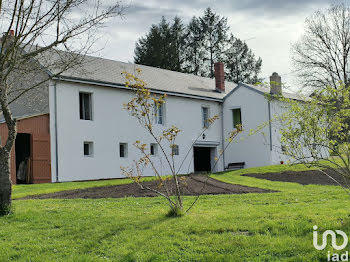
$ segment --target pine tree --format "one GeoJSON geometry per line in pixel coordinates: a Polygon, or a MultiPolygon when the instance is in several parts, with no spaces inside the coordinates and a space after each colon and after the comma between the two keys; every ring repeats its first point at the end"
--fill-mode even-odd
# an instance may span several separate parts
{"type": "Polygon", "coordinates": [[[218,61],[222,61],[223,56],[223,52],[228,39],[228,33],[229,27],[227,24],[227,18],[221,17],[215,13],[212,12],[211,8],[207,8],[205,11],[203,16],[199,18],[200,22],[201,34],[203,41],[203,46],[206,51],[204,59],[206,63],[207,71],[202,75],[212,78],[214,77],[214,64],[218,61]]]}
{"type": "Polygon", "coordinates": [[[179,17],[175,17],[172,24],[168,23],[164,16],[158,25],[153,25],[148,33],[145,37],[141,37],[136,44],[134,61],[135,59],[135,63],[157,67],[174,71],[184,72],[207,77],[214,78],[214,66],[215,62],[224,62],[226,68],[227,80],[236,82],[255,83],[262,80],[258,77],[260,72],[262,63],[261,58],[256,59],[252,51],[248,47],[246,43],[237,38],[232,35],[229,38],[229,27],[227,24],[227,18],[219,16],[208,7],[200,18],[193,17],[186,27],[179,17]]]}
{"type": "Polygon", "coordinates": [[[202,33],[199,20],[197,17],[193,17],[186,28],[185,40],[184,59],[185,57],[184,66],[184,71],[196,75],[201,75],[205,73],[204,64],[204,58],[205,52],[204,45],[202,37],[202,33]]]}
{"type": "Polygon", "coordinates": [[[134,62],[138,64],[147,65],[174,71],[182,71],[183,63],[183,56],[182,51],[184,43],[184,25],[179,17],[175,17],[173,25],[169,24],[163,16],[160,23],[152,26],[149,32],[145,37],[141,37],[136,44],[134,62]]]}
{"type": "Polygon", "coordinates": [[[167,58],[162,51],[167,49],[169,47],[169,43],[168,38],[170,34],[170,29],[168,23],[163,16],[161,22],[157,25],[152,25],[150,31],[145,37],[141,37],[136,44],[134,61],[139,64],[148,65],[161,68],[167,68],[169,65],[167,58]]]}
{"type": "Polygon", "coordinates": [[[185,44],[185,27],[181,19],[177,16],[176,16],[173,23],[171,27],[171,37],[170,41],[171,43],[171,47],[170,49],[171,53],[170,57],[172,61],[173,65],[172,66],[173,70],[176,71],[182,72],[183,70],[185,57],[184,56],[184,51],[183,51],[185,44]]]}
{"type": "Polygon", "coordinates": [[[225,53],[225,57],[224,60],[226,68],[226,79],[233,82],[237,83],[241,83],[254,84],[263,80],[257,76],[261,70],[262,62],[261,58],[256,59],[251,49],[250,50],[246,43],[235,37],[232,34],[228,43],[228,48],[225,53]]]}

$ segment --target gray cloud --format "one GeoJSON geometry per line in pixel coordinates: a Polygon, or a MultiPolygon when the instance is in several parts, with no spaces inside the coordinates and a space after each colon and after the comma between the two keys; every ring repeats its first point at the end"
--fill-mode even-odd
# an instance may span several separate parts
{"type": "Polygon", "coordinates": [[[218,9],[224,9],[228,11],[236,12],[241,11],[249,13],[254,13],[258,14],[263,15],[267,13],[276,16],[288,14],[295,14],[311,6],[317,5],[321,6],[330,2],[329,0],[252,0],[236,1],[224,0],[215,2],[209,1],[201,1],[197,0],[196,3],[199,6],[204,4],[208,6],[212,6],[218,9]]]}
{"type": "Polygon", "coordinates": [[[134,16],[134,19],[140,21],[140,19],[148,18],[152,17],[156,17],[160,19],[161,16],[169,17],[173,17],[177,15],[179,15],[179,10],[175,8],[163,8],[148,6],[146,6],[138,4],[133,5],[131,4],[130,6],[126,8],[125,12],[127,15],[134,16]]]}
{"type": "MultiPolygon", "coordinates": [[[[150,12],[169,11],[167,10],[156,10],[161,6],[172,6],[170,10],[174,13],[181,10],[188,14],[193,10],[200,10],[202,11],[209,6],[215,10],[229,12],[243,12],[248,14],[252,14],[264,16],[268,15],[272,17],[277,17],[283,15],[294,15],[304,11],[314,6],[318,6],[322,8],[330,3],[340,1],[334,0],[244,0],[240,1],[224,0],[194,0],[190,1],[186,0],[179,0],[175,1],[171,0],[165,0],[161,1],[153,1],[153,7],[148,6],[147,11],[150,12]]],[[[145,6],[141,7],[145,2],[138,0],[134,0],[131,4],[135,10],[144,9],[145,6]]]]}

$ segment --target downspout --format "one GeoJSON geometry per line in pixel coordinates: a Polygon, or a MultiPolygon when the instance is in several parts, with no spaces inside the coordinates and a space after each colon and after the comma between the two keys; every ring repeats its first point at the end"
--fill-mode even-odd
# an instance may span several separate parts
{"type": "Polygon", "coordinates": [[[55,159],[56,165],[55,167],[56,171],[56,182],[59,182],[58,169],[58,136],[57,119],[57,83],[55,80],[54,85],[54,101],[55,119],[54,123],[55,135],[55,159]]]}
{"type": "Polygon", "coordinates": [[[226,167],[225,162],[225,146],[224,141],[225,143],[224,132],[224,123],[223,114],[224,100],[221,104],[221,127],[222,143],[222,152],[223,166],[224,169],[223,170],[224,172],[226,167]]]}
{"type": "Polygon", "coordinates": [[[268,101],[268,111],[269,127],[269,131],[270,147],[270,151],[272,151],[272,132],[271,117],[271,104],[269,100],[268,101]]]}

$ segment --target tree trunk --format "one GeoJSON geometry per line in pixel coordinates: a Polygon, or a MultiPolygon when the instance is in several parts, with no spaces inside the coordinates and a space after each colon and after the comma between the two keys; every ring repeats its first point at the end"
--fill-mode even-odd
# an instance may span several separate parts
{"type": "Polygon", "coordinates": [[[8,93],[7,95],[8,88],[6,82],[2,78],[0,69],[0,102],[2,114],[6,122],[8,130],[8,134],[7,139],[3,146],[0,143],[0,216],[9,214],[11,210],[11,203],[12,185],[10,175],[10,157],[11,151],[15,141],[17,133],[17,128],[16,121],[13,117],[9,107],[8,98],[8,93]]]}
{"type": "Polygon", "coordinates": [[[10,213],[11,209],[11,203],[12,185],[10,175],[10,153],[9,153],[4,150],[0,150],[0,216],[6,215],[10,213]]]}
{"type": "Polygon", "coordinates": [[[11,204],[12,186],[10,174],[10,159],[11,151],[15,141],[17,133],[17,129],[16,120],[14,120],[11,112],[9,108],[8,101],[7,92],[6,85],[3,85],[3,87],[0,86],[0,100],[1,110],[3,115],[5,119],[8,130],[8,136],[4,146],[0,146],[0,216],[6,215],[10,213],[11,209],[11,204]]]}

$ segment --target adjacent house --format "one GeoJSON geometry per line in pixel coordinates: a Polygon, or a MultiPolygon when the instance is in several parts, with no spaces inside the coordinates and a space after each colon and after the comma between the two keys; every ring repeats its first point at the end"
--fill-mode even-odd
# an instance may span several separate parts
{"type": "MultiPolygon", "coordinates": [[[[177,146],[172,150],[178,167],[188,152],[188,157],[181,166],[180,173],[205,172],[213,169],[215,158],[225,146],[228,134],[238,124],[242,124],[244,130],[233,144],[227,149],[213,171],[220,171],[235,167],[250,167],[277,164],[288,159],[282,153],[277,127],[271,124],[255,135],[247,137],[249,131],[266,122],[283,110],[278,102],[267,100],[265,93],[281,93],[281,79],[276,72],[270,77],[275,84],[272,89],[249,85],[243,83],[237,84],[225,81],[224,64],[215,63],[215,79],[208,78],[156,68],[87,56],[79,70],[69,69],[58,78],[52,78],[48,84],[42,88],[41,99],[30,105],[24,98],[10,106],[18,122],[18,134],[12,154],[12,165],[11,174],[13,183],[36,183],[121,178],[120,166],[129,166],[141,155],[133,145],[137,139],[149,145],[150,154],[165,175],[168,171],[159,151],[151,136],[123,108],[123,104],[129,101],[134,92],[124,85],[123,71],[134,73],[137,67],[142,70],[141,77],[154,94],[167,94],[166,102],[159,111],[155,121],[155,128],[160,130],[173,124],[182,130],[177,139],[177,146]],[[199,139],[195,141],[207,123],[207,119],[215,115],[220,117],[199,139]],[[27,171],[23,177],[23,160],[27,171]]],[[[6,125],[0,122],[0,136],[6,138],[6,125]]],[[[295,99],[301,99],[297,95],[288,93],[282,95],[295,99]]],[[[151,176],[153,170],[146,170],[145,174],[151,176]]],[[[51,73],[47,70],[42,70],[46,75],[51,73]]]]}

